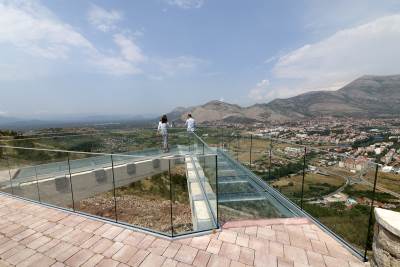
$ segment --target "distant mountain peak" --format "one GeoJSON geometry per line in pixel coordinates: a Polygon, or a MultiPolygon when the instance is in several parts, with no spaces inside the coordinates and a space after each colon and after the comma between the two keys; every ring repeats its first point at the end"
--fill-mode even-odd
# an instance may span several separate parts
{"type": "MultiPolygon", "coordinates": [[[[276,99],[268,103],[261,103],[246,107],[228,103],[218,100],[213,100],[199,106],[183,109],[186,112],[191,112],[196,119],[200,122],[215,123],[227,122],[232,123],[244,123],[286,121],[313,117],[328,116],[349,116],[360,117],[358,116],[370,117],[393,116],[400,115],[400,75],[389,75],[385,76],[369,75],[365,75],[358,78],[336,91],[315,91],[309,92],[285,99],[276,99]]],[[[183,120],[186,114],[174,112],[174,116],[180,120],[183,120]]]]}

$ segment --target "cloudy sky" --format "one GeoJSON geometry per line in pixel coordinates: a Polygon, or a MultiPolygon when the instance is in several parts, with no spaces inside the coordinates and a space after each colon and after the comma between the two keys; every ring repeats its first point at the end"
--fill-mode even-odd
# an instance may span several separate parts
{"type": "Polygon", "coordinates": [[[266,102],[276,98],[283,98],[314,90],[333,90],[364,74],[400,74],[400,0],[338,0],[334,1],[316,0],[253,0],[148,0],[144,1],[106,0],[79,1],[63,0],[0,0],[0,115],[43,118],[69,114],[154,114],[166,112],[175,107],[201,104],[210,100],[218,99],[243,105],[266,102]]]}

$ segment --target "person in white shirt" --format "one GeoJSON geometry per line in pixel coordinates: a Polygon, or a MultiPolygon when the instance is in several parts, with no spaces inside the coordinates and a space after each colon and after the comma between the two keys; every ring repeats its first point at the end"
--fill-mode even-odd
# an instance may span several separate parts
{"type": "Polygon", "coordinates": [[[185,125],[187,128],[187,132],[194,132],[196,127],[196,121],[193,119],[191,114],[190,113],[186,116],[188,117],[185,123],[185,125]]]}
{"type": "Polygon", "coordinates": [[[189,113],[187,116],[187,121],[186,119],[185,125],[187,128],[188,135],[189,141],[189,151],[190,151],[195,148],[191,146],[194,146],[194,137],[193,135],[195,131],[196,127],[196,121],[193,119],[191,114],[189,113]]]}
{"type": "Polygon", "coordinates": [[[161,133],[162,139],[162,145],[164,153],[169,151],[168,140],[168,128],[169,128],[167,116],[165,115],[163,115],[160,120],[159,125],[158,123],[158,128],[157,130],[160,135],[161,133]]]}

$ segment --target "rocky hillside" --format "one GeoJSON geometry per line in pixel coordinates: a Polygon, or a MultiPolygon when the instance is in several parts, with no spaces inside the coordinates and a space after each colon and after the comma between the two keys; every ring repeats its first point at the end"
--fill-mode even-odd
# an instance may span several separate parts
{"type": "Polygon", "coordinates": [[[322,116],[338,116],[371,117],[396,116],[400,115],[400,75],[395,75],[391,76],[364,76],[359,78],[340,89],[336,91],[320,91],[310,92],[286,99],[277,99],[265,104],[258,104],[248,107],[244,107],[219,101],[212,101],[200,106],[185,108],[179,108],[170,113],[169,116],[176,121],[180,121],[184,120],[187,113],[191,112],[196,119],[202,123],[208,122],[211,123],[218,122],[235,123],[249,123],[271,121],[287,121],[295,119],[308,118],[322,116]]]}

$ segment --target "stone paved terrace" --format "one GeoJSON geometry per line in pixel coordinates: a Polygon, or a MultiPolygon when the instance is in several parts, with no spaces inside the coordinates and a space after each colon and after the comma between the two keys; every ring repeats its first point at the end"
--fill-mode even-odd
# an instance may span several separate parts
{"type": "Polygon", "coordinates": [[[353,267],[366,265],[354,257],[330,237],[313,224],[303,218],[231,222],[225,224],[222,231],[206,235],[172,241],[81,216],[2,195],[0,193],[0,266],[34,266],[38,267],[51,266],[147,266],[151,267],[166,266],[268,266],[326,266],[353,267]]]}

